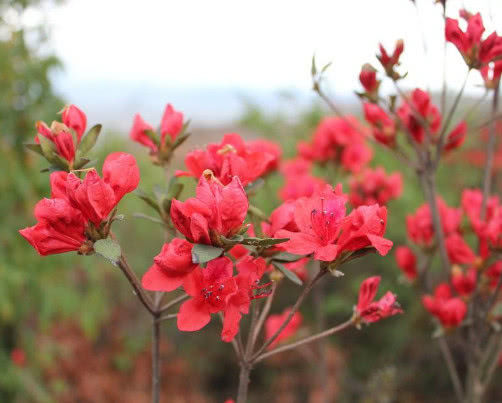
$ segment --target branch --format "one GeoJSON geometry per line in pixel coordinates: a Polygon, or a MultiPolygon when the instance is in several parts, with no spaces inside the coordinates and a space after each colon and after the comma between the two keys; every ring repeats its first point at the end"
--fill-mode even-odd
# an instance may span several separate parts
{"type": "Polygon", "coordinates": [[[173,306],[191,297],[187,294],[184,294],[168,302],[160,308],[159,313],[162,313],[166,311],[173,306]]]}
{"type": "Polygon", "coordinates": [[[341,324],[311,336],[302,339],[295,342],[278,347],[262,354],[257,357],[254,361],[254,363],[259,362],[268,357],[284,351],[290,350],[298,347],[332,335],[346,329],[350,327],[354,324],[354,318],[352,318],[341,324]]]}
{"type": "Polygon", "coordinates": [[[270,345],[279,335],[284,329],[291,320],[294,314],[299,308],[305,298],[311,290],[317,281],[327,273],[327,271],[325,268],[321,268],[317,274],[307,285],[302,291],[297,300],[291,309],[287,318],[283,322],[280,327],[257,351],[251,358],[251,361],[254,361],[262,352],[266,350],[270,345]]]}
{"type": "Polygon", "coordinates": [[[270,311],[277,287],[277,282],[273,282],[270,295],[269,294],[267,298],[256,325],[252,334],[250,343],[251,343],[250,351],[253,351],[257,339],[263,325],[270,311]]]}
{"type": "Polygon", "coordinates": [[[463,403],[463,388],[449,347],[444,338],[445,337],[439,337],[438,340],[439,346],[445,360],[450,377],[454,387],[455,394],[459,403],[463,403]]]}
{"type": "Polygon", "coordinates": [[[159,315],[155,308],[152,300],[150,296],[142,287],[140,282],[138,278],[134,272],[130,267],[127,262],[123,254],[118,261],[118,266],[122,271],[133,288],[135,294],[146,309],[154,316],[159,315]]]}

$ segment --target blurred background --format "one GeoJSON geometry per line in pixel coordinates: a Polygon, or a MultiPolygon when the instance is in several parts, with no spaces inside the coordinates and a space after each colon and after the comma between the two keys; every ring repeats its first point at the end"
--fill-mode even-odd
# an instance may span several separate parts
{"type": "MultiPolygon", "coordinates": [[[[134,154],[140,164],[144,190],[165,181],[163,170],[150,165],[146,152],[127,138],[134,114],[140,112],[148,123],[158,122],[167,101],[191,119],[191,137],[173,163],[173,169],[183,169],[182,152],[219,140],[225,132],[237,131],[247,138],[265,137],[282,144],[286,158],[294,156],[297,141],[309,138],[320,119],[330,113],[311,90],[310,65],[314,52],[320,66],[332,60],[327,76],[328,93],[343,110],[360,116],[358,73],[365,62],[377,63],[375,56],[379,41],[391,49],[398,38],[404,39],[403,69],[410,71],[405,83],[407,90],[419,86],[437,95],[442,86],[443,62],[448,67],[447,82],[452,95],[460,88],[466,69],[457,51],[450,45],[444,60],[442,6],[431,0],[391,0],[238,2],[234,1],[76,1],[13,0],[0,2],[0,172],[0,212],[0,388],[0,402],[147,402],[150,394],[150,323],[119,272],[94,256],[83,258],[70,254],[40,258],[16,231],[34,223],[33,207],[40,198],[49,195],[47,174],[40,174],[44,162],[23,149],[23,143],[34,140],[36,120],[52,122],[65,104],[74,103],[86,112],[90,125],[104,123],[104,131],[94,152],[99,167],[109,151],[125,150],[134,154]]],[[[401,280],[392,255],[385,258],[367,257],[347,268],[345,277],[326,288],[327,301],[324,307],[327,323],[337,323],[350,315],[361,279],[377,273],[384,277],[382,288],[396,291],[406,313],[361,331],[352,330],[331,339],[326,355],[328,375],[325,385],[333,402],[446,402],[451,395],[449,380],[435,344],[431,343],[432,324],[410,286],[401,280]]],[[[174,402],[221,402],[235,394],[237,365],[230,347],[219,340],[218,325],[194,334],[181,334],[172,322],[164,324],[162,348],[164,401],[174,402]]],[[[253,374],[250,401],[293,402],[319,402],[315,352],[308,349],[261,364],[253,374]]],[[[128,220],[117,224],[116,231],[134,269],[141,275],[149,266],[163,243],[162,228],[134,218],[131,214],[148,210],[131,194],[120,205],[128,220]]],[[[439,177],[440,193],[451,204],[458,205],[461,187],[480,185],[482,168],[461,156],[448,162],[439,177]]],[[[388,238],[401,245],[405,240],[405,217],[424,201],[411,172],[404,172],[404,195],[389,206],[388,238]]],[[[502,6],[496,1],[447,1],[447,15],[456,17],[460,8],[483,13],[488,32],[502,25],[502,6]]],[[[267,197],[259,194],[254,202],[268,213],[280,203],[276,190],[283,184],[279,175],[271,175],[267,197]]],[[[475,72],[470,78],[463,106],[464,110],[484,94],[481,77],[475,72]]],[[[383,165],[390,173],[403,168],[379,148],[371,166],[383,165]]],[[[293,284],[281,294],[276,314],[293,301],[297,292],[293,284]]],[[[302,311],[306,318],[303,331],[308,334],[312,308],[308,303],[302,311]]],[[[476,136],[468,139],[465,153],[477,151],[476,136]]],[[[502,399],[501,388],[492,392],[493,402],[502,399]]],[[[475,120],[481,121],[486,107],[483,103],[475,120]]]]}

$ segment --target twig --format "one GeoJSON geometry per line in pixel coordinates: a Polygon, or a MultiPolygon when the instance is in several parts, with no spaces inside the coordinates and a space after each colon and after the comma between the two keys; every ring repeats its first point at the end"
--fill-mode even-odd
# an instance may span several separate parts
{"type": "Polygon", "coordinates": [[[271,288],[271,292],[268,296],[266,300],[263,308],[261,312],[251,337],[251,346],[250,348],[252,352],[255,345],[259,334],[264,323],[270,311],[277,287],[277,282],[273,282],[271,288]]]}
{"type": "Polygon", "coordinates": [[[449,347],[444,338],[439,336],[438,341],[444,359],[446,363],[450,378],[454,387],[455,394],[459,403],[463,403],[463,388],[449,347]]]}
{"type": "Polygon", "coordinates": [[[179,303],[191,297],[187,294],[184,294],[168,302],[160,308],[159,312],[162,313],[166,311],[170,308],[179,303]]]}
{"type": "Polygon", "coordinates": [[[149,294],[148,295],[142,287],[140,282],[138,278],[134,272],[130,267],[127,262],[124,256],[122,255],[117,263],[119,268],[120,268],[133,288],[135,294],[139,299],[144,306],[152,315],[156,315],[157,313],[153,304],[153,302],[149,294]]]}

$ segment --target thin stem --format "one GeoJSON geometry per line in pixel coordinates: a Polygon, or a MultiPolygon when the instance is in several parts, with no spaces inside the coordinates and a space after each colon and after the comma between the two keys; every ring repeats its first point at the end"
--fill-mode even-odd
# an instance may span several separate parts
{"type": "Polygon", "coordinates": [[[239,384],[237,396],[237,403],[246,403],[247,401],[248,389],[250,378],[251,366],[248,365],[244,363],[240,366],[239,384]]]}
{"type": "Polygon", "coordinates": [[[262,361],[262,360],[278,353],[290,350],[309,343],[319,340],[332,335],[346,329],[350,327],[354,324],[354,319],[352,318],[341,324],[311,336],[302,339],[295,342],[291,343],[281,346],[259,355],[254,361],[256,363],[262,361]]]}
{"type": "Polygon", "coordinates": [[[179,303],[182,302],[187,299],[191,297],[190,296],[186,294],[184,294],[168,302],[160,308],[159,312],[162,313],[166,311],[170,308],[179,303]]]}
{"type": "Polygon", "coordinates": [[[152,315],[156,315],[156,310],[150,295],[146,293],[142,287],[140,282],[138,278],[134,272],[130,267],[127,262],[124,256],[122,255],[119,260],[117,264],[122,271],[133,288],[135,294],[143,305],[152,315]]]}
{"type": "Polygon", "coordinates": [[[469,68],[461,88],[457,95],[451,108],[444,123],[440,134],[439,139],[437,146],[436,153],[435,165],[437,165],[441,156],[443,149],[448,129],[454,114],[459,104],[461,98],[465,89],[471,69],[469,68]]]}
{"type": "MultiPolygon", "coordinates": [[[[496,122],[497,121],[493,120],[490,130],[489,138],[486,147],[486,161],[484,174],[483,189],[483,197],[481,211],[481,220],[484,220],[486,215],[486,209],[489,196],[490,196],[492,184],[492,175],[493,167],[494,155],[496,144],[496,122]]],[[[491,114],[493,119],[496,115],[498,107],[499,90],[500,86],[498,83],[495,89],[494,89],[491,114]]]]}
{"type": "Polygon", "coordinates": [[[327,273],[327,269],[321,268],[317,274],[307,285],[302,291],[297,300],[291,309],[287,318],[283,322],[277,331],[268,339],[265,342],[256,352],[250,360],[253,361],[264,351],[269,347],[284,329],[291,320],[296,311],[297,311],[305,298],[311,290],[317,281],[327,273]]]}
{"type": "Polygon", "coordinates": [[[161,322],[169,320],[176,319],[178,315],[176,314],[167,314],[158,317],[157,321],[161,322]]]}
{"type": "MultiPolygon", "coordinates": [[[[444,114],[446,106],[447,84],[446,74],[447,68],[446,70],[447,64],[447,42],[445,37],[443,44],[443,60],[442,79],[441,102],[441,113],[443,113],[444,114]]],[[[445,24],[446,26],[446,0],[443,4],[443,13],[442,13],[445,24]]]]}
{"type": "Polygon", "coordinates": [[[158,319],[158,314],[154,315],[152,325],[152,403],[160,403],[160,322],[158,319]]]}
{"type": "Polygon", "coordinates": [[[500,355],[502,352],[502,335],[499,335],[499,339],[496,346],[495,352],[492,356],[492,361],[487,369],[484,381],[484,388],[486,389],[489,385],[495,372],[499,365],[499,359],[500,355]]]}
{"type": "Polygon", "coordinates": [[[253,351],[255,345],[260,332],[263,325],[270,311],[275,295],[277,287],[277,282],[273,282],[271,288],[271,292],[268,296],[266,300],[263,308],[261,312],[251,337],[250,344],[251,342],[250,351],[253,351]]]}
{"type": "Polygon", "coordinates": [[[442,353],[447,366],[448,372],[453,385],[456,397],[459,403],[463,403],[463,388],[450,350],[448,345],[443,337],[439,337],[438,340],[439,346],[442,353]]]}

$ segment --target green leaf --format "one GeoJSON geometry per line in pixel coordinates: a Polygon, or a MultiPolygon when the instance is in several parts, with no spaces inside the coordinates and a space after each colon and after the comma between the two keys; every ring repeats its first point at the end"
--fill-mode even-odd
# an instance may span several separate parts
{"type": "Polygon", "coordinates": [[[78,158],[74,163],[73,169],[80,169],[82,168],[90,162],[91,160],[87,158],[78,158]]]}
{"type": "Polygon", "coordinates": [[[316,76],[317,72],[317,70],[315,58],[315,53],[312,57],[311,72],[312,77],[316,76]]]}
{"type": "Polygon", "coordinates": [[[159,147],[160,147],[160,143],[159,139],[157,135],[158,134],[151,130],[145,130],[144,132],[154,143],[156,145],[159,147]]]}
{"type": "Polygon", "coordinates": [[[321,74],[322,74],[331,66],[332,62],[330,62],[326,64],[321,70],[321,74]]]}
{"type": "Polygon", "coordinates": [[[281,243],[285,242],[289,240],[289,238],[265,238],[247,237],[249,238],[244,238],[241,242],[243,245],[247,245],[264,247],[268,247],[281,243]]]}
{"type": "Polygon", "coordinates": [[[115,241],[109,238],[99,240],[94,243],[94,250],[95,252],[111,262],[113,265],[117,265],[119,260],[121,256],[121,249],[119,244],[115,241]]]}
{"type": "Polygon", "coordinates": [[[273,261],[272,263],[274,267],[282,273],[291,281],[296,284],[301,286],[303,283],[301,279],[293,272],[288,269],[281,263],[273,261]]]}
{"type": "Polygon", "coordinates": [[[142,190],[138,188],[134,193],[135,195],[144,201],[155,210],[160,214],[161,212],[160,208],[158,204],[152,197],[147,194],[142,190]]]}
{"type": "Polygon", "coordinates": [[[175,139],[173,144],[172,147],[173,150],[177,148],[183,144],[189,137],[192,134],[190,133],[182,133],[175,139]]]}
{"type": "Polygon", "coordinates": [[[44,156],[44,154],[42,150],[41,145],[36,143],[25,143],[24,145],[27,149],[32,151],[42,156],[44,156]]]}
{"type": "Polygon", "coordinates": [[[54,158],[55,152],[54,153],[55,148],[53,143],[48,139],[44,136],[40,135],[41,136],[38,136],[40,142],[40,146],[42,153],[46,159],[50,162],[54,162],[54,158]]]}
{"type": "Polygon", "coordinates": [[[293,254],[286,252],[282,252],[273,256],[272,260],[282,262],[294,262],[304,258],[304,255],[299,255],[293,254]]]}
{"type": "Polygon", "coordinates": [[[83,156],[87,154],[93,147],[95,145],[101,130],[102,126],[101,124],[96,124],[98,125],[93,126],[82,139],[78,147],[78,149],[79,155],[83,156]]]}
{"type": "Polygon", "coordinates": [[[193,263],[198,264],[205,263],[210,261],[220,256],[224,252],[223,248],[211,246],[212,245],[198,244],[194,244],[192,250],[192,259],[193,263]]]}
{"type": "Polygon", "coordinates": [[[235,235],[235,236],[229,239],[225,237],[221,236],[220,237],[221,242],[226,246],[230,246],[235,245],[241,243],[244,238],[242,235],[235,235]]]}

